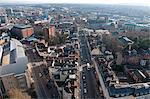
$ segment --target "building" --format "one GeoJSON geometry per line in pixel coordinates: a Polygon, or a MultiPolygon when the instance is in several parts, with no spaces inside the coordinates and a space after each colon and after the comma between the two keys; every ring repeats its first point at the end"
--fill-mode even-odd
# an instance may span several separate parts
{"type": "Polygon", "coordinates": [[[54,68],[50,68],[50,69],[52,73],[53,77],[55,80],[58,86],[60,91],[62,91],[63,94],[62,95],[63,98],[68,99],[72,99],[70,98],[75,96],[73,96],[75,93],[75,91],[77,87],[76,77],[78,76],[76,76],[77,68],[76,69],[75,64],[65,63],[63,67],[61,69],[57,68],[59,69],[56,68],[61,66],[56,65],[58,64],[56,62],[54,68]]]}
{"type": "Polygon", "coordinates": [[[44,28],[43,29],[43,30],[45,38],[50,38],[56,36],[55,27],[56,26],[52,26],[44,28]]]}
{"type": "Polygon", "coordinates": [[[0,25],[8,23],[7,22],[7,16],[5,15],[0,15],[0,25]]]}
{"type": "Polygon", "coordinates": [[[128,46],[128,49],[131,50],[131,46],[135,43],[127,37],[126,36],[122,36],[118,38],[118,39],[123,46],[128,46]]]}
{"type": "Polygon", "coordinates": [[[87,20],[88,26],[88,28],[96,30],[94,29],[104,29],[105,26],[108,21],[108,19],[109,19],[107,15],[100,15],[95,19],[89,19],[87,20]]]}
{"type": "Polygon", "coordinates": [[[22,91],[26,91],[26,90],[31,87],[30,86],[29,81],[27,75],[28,75],[27,72],[27,66],[28,60],[25,54],[23,46],[20,42],[21,41],[19,41],[15,39],[10,39],[10,41],[6,42],[2,45],[1,44],[0,51],[0,57],[1,61],[0,70],[0,90],[3,96],[5,95],[9,95],[12,90],[16,88],[22,90],[22,91]]]}
{"type": "Polygon", "coordinates": [[[143,24],[129,23],[125,23],[123,26],[124,29],[132,32],[149,32],[150,30],[149,25],[150,27],[150,24],[143,24]]]}
{"type": "Polygon", "coordinates": [[[147,99],[145,98],[147,94],[148,96],[150,92],[149,90],[150,90],[149,84],[145,83],[139,83],[141,84],[137,84],[125,85],[116,85],[108,88],[108,89],[110,96],[115,97],[123,97],[127,96],[132,95],[136,97],[142,96],[144,97],[140,99],[145,99],[143,98],[147,99]]]}
{"type": "Polygon", "coordinates": [[[95,48],[91,51],[91,55],[94,56],[102,55],[101,51],[97,48],[95,48]]]}
{"type": "Polygon", "coordinates": [[[125,30],[131,31],[135,31],[136,29],[136,24],[134,23],[125,23],[127,24],[123,24],[125,25],[123,26],[125,30]]]}
{"type": "MultiPolygon", "coordinates": [[[[105,83],[106,88],[108,89],[109,95],[111,97],[113,97],[121,99],[133,99],[130,97],[134,97],[136,99],[146,99],[149,94],[150,96],[150,89],[149,76],[147,72],[148,71],[138,69],[136,69],[140,67],[138,66],[134,66],[128,65],[130,66],[124,66],[124,69],[125,75],[123,72],[121,72],[119,74],[113,71],[112,69],[111,62],[107,63],[109,60],[106,62],[105,63],[105,58],[98,58],[98,65],[96,66],[100,67],[95,71],[99,71],[97,72],[102,74],[101,75],[105,83]],[[128,77],[132,78],[132,81],[129,82],[128,77]],[[129,76],[127,76],[125,74],[131,75],[129,76]],[[143,98],[138,98],[141,97],[143,98]]],[[[111,52],[105,51],[105,54],[112,54],[111,52]]],[[[107,58],[106,59],[107,61],[107,58]]]]}
{"type": "Polygon", "coordinates": [[[0,15],[5,14],[5,9],[2,7],[0,7],[0,15]]]}
{"type": "Polygon", "coordinates": [[[11,8],[9,8],[5,10],[5,11],[7,15],[7,16],[11,16],[13,13],[13,9],[11,8]]]}
{"type": "Polygon", "coordinates": [[[33,33],[33,28],[29,25],[17,25],[13,26],[13,28],[11,30],[11,35],[16,38],[18,39],[27,38],[25,37],[30,37],[33,33]]]}

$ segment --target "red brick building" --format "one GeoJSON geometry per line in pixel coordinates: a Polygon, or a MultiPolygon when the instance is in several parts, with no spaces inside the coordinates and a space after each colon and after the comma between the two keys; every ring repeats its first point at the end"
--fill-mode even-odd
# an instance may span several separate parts
{"type": "Polygon", "coordinates": [[[25,38],[31,36],[33,33],[33,28],[29,25],[16,25],[11,29],[11,33],[13,37],[14,36],[19,39],[25,38]]]}
{"type": "Polygon", "coordinates": [[[50,38],[56,36],[55,30],[55,26],[49,26],[51,27],[47,27],[43,28],[44,35],[46,38],[50,38]]]}

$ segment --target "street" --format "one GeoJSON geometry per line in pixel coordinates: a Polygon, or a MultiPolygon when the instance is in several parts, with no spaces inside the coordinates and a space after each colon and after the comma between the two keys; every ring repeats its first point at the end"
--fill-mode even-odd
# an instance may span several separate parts
{"type": "Polygon", "coordinates": [[[91,59],[90,52],[88,48],[87,39],[84,34],[85,33],[81,33],[79,34],[80,44],[80,61],[81,59],[80,63],[82,64],[91,63],[91,59]]]}
{"type": "Polygon", "coordinates": [[[88,99],[86,98],[93,99],[103,99],[100,95],[99,91],[100,93],[96,79],[94,68],[92,68],[89,70],[87,70],[87,67],[84,67],[82,72],[81,75],[82,79],[81,77],[82,81],[81,84],[83,91],[81,93],[83,94],[81,98],[84,99],[88,99]],[[86,88],[87,92],[85,93],[84,91],[86,88]]]}
{"type": "MultiPolygon", "coordinates": [[[[81,86],[80,84],[81,90],[81,99],[85,99],[89,98],[92,99],[90,98],[97,99],[102,99],[102,97],[100,95],[97,82],[96,80],[96,76],[94,72],[94,70],[95,69],[91,68],[88,70],[87,71],[87,66],[84,66],[80,76],[81,76],[80,80],[81,86]]],[[[87,39],[84,33],[80,33],[79,35],[81,36],[79,36],[80,40],[80,62],[81,66],[86,65],[88,64],[86,63],[90,63],[91,65],[92,61],[91,63],[91,58],[90,51],[88,47],[87,39]]]]}

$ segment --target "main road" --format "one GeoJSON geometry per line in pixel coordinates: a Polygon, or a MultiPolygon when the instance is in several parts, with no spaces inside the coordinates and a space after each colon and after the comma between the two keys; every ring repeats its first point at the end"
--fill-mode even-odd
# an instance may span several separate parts
{"type": "Polygon", "coordinates": [[[101,97],[99,92],[98,85],[95,74],[94,68],[92,68],[88,70],[87,71],[87,67],[86,64],[88,63],[92,64],[91,58],[91,54],[88,46],[88,41],[84,33],[83,32],[79,32],[80,46],[80,65],[84,67],[83,68],[80,75],[81,78],[80,79],[81,96],[81,99],[88,99],[86,98],[93,99],[102,99],[102,97],[101,97]]]}
{"type": "Polygon", "coordinates": [[[80,61],[81,59],[80,64],[82,65],[87,63],[91,63],[91,56],[90,51],[88,47],[88,42],[87,44],[88,41],[84,33],[83,32],[79,32],[80,48],[80,61]]]}

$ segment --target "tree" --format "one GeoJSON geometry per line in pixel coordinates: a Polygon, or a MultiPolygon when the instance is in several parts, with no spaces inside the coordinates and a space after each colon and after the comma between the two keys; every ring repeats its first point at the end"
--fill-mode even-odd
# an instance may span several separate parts
{"type": "Polygon", "coordinates": [[[15,88],[16,89],[12,89],[8,92],[12,95],[9,95],[9,98],[12,99],[31,99],[31,97],[26,94],[28,93],[24,93],[20,90],[15,88]]]}
{"type": "Polygon", "coordinates": [[[148,39],[144,39],[146,40],[142,40],[139,44],[139,48],[145,49],[145,50],[149,48],[150,48],[150,40],[148,39]]]}
{"type": "Polygon", "coordinates": [[[53,46],[56,45],[64,44],[66,39],[66,35],[62,35],[58,34],[57,36],[53,37],[52,37],[49,39],[48,40],[49,45],[53,46]]]}
{"type": "Polygon", "coordinates": [[[145,50],[149,48],[150,48],[150,39],[139,39],[135,40],[135,42],[132,47],[135,49],[145,49],[145,50]]]}
{"type": "Polygon", "coordinates": [[[44,36],[44,35],[41,31],[37,31],[35,34],[35,35],[40,36],[44,36]]]}
{"type": "Polygon", "coordinates": [[[118,72],[123,72],[124,68],[124,66],[122,65],[116,65],[112,67],[114,68],[113,69],[118,72]]]}
{"type": "Polygon", "coordinates": [[[115,38],[111,38],[109,39],[105,42],[108,48],[114,52],[117,52],[122,50],[122,45],[121,47],[119,43],[115,38]]]}

